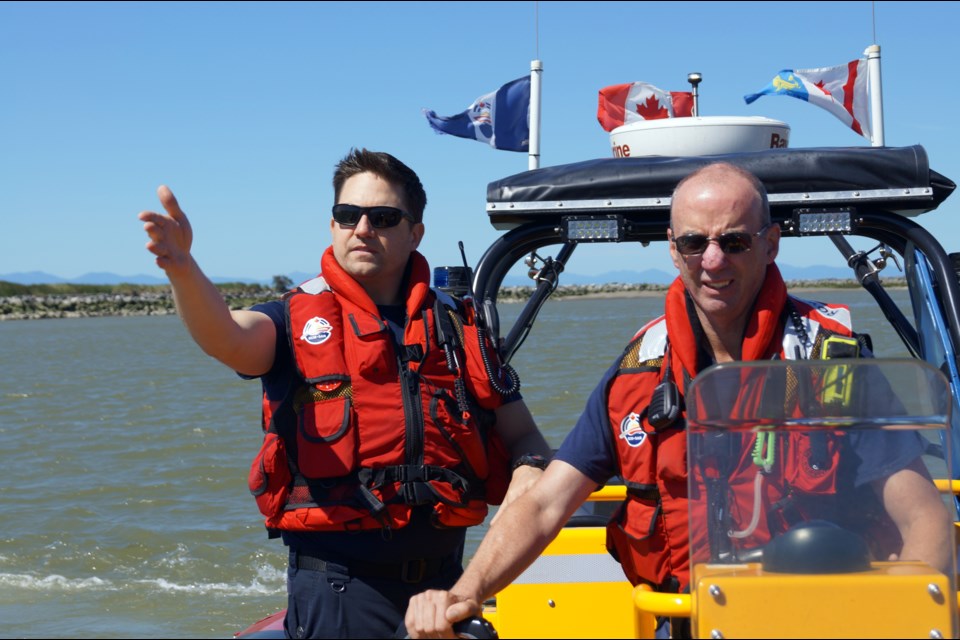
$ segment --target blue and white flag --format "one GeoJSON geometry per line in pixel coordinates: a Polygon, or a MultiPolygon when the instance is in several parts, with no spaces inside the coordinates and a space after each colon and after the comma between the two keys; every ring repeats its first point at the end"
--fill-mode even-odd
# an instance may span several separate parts
{"type": "Polygon", "coordinates": [[[869,113],[867,59],[853,60],[847,64],[834,67],[811,69],[781,70],[768,85],[757,93],[743,97],[748,105],[763,95],[775,94],[787,95],[801,99],[821,107],[832,113],[857,133],[871,140],[869,113]]]}
{"type": "Polygon", "coordinates": [[[504,85],[497,90],[477,98],[465,112],[449,117],[437,116],[433,110],[424,110],[424,114],[432,128],[438,133],[473,139],[488,144],[496,149],[525,152],[529,150],[529,128],[530,76],[524,76],[504,85]]]}

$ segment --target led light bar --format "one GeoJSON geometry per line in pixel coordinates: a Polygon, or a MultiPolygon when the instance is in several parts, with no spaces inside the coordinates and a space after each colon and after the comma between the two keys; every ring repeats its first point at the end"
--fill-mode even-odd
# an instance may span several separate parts
{"type": "Polygon", "coordinates": [[[853,208],[838,208],[836,209],[800,209],[795,211],[794,218],[794,226],[801,235],[808,234],[851,233],[853,229],[853,208]]]}
{"type": "Polygon", "coordinates": [[[599,217],[567,217],[562,220],[562,235],[565,241],[584,242],[618,242],[623,240],[624,234],[623,218],[617,214],[599,217]]]}

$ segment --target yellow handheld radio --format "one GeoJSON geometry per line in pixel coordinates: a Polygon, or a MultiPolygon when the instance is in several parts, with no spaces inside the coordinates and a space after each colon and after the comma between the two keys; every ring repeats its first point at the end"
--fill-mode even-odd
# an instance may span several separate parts
{"type": "MultiPolygon", "coordinates": [[[[824,406],[829,407],[842,407],[850,404],[852,390],[852,378],[850,368],[844,365],[838,364],[826,368],[824,373],[821,398],[824,406]]],[[[860,351],[859,344],[855,337],[831,336],[823,341],[820,357],[824,360],[855,358],[859,357],[860,351]]]]}

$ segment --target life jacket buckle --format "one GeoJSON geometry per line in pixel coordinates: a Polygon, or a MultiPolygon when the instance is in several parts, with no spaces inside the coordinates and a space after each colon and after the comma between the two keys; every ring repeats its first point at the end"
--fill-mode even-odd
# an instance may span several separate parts
{"type": "Polygon", "coordinates": [[[404,498],[404,503],[410,506],[418,506],[426,504],[433,504],[436,500],[434,494],[428,483],[422,480],[406,482],[402,484],[402,494],[404,498]]]}

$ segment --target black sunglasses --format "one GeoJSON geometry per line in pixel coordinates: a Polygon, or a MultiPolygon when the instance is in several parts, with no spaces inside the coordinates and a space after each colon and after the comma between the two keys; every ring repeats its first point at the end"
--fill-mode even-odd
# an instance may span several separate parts
{"type": "Polygon", "coordinates": [[[748,252],[752,247],[753,239],[759,237],[772,226],[768,223],[757,232],[752,234],[747,232],[732,232],[724,233],[717,237],[713,237],[700,234],[687,234],[674,238],[674,243],[678,252],[683,255],[689,256],[702,254],[711,241],[716,241],[721,250],[726,254],[738,254],[748,252]]]}
{"type": "Polygon", "coordinates": [[[415,222],[412,215],[397,208],[386,206],[362,207],[350,204],[335,204],[332,209],[333,218],[341,227],[355,227],[359,222],[362,216],[366,214],[371,226],[378,229],[389,228],[398,225],[403,218],[408,218],[411,222],[415,222]]]}

